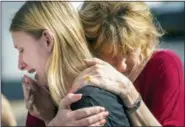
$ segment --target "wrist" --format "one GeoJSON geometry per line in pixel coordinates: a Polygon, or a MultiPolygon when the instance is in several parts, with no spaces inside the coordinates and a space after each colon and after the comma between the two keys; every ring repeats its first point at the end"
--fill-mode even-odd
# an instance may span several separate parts
{"type": "MultiPolygon", "coordinates": [[[[51,114],[53,115],[48,115],[48,117],[43,120],[45,123],[45,125],[49,125],[49,123],[52,123],[52,126],[54,122],[52,121],[54,121],[54,117],[55,117],[54,113],[50,113],[51,114]]],[[[48,114],[49,114],[49,113],[48,113],[48,114]]]]}
{"type": "Polygon", "coordinates": [[[137,110],[140,106],[142,102],[142,99],[140,95],[139,96],[136,100],[133,105],[127,106],[125,106],[127,114],[131,114],[137,111],[137,110]]]}
{"type": "Polygon", "coordinates": [[[46,121],[48,122],[44,121],[46,126],[48,127],[49,126],[53,126],[54,127],[55,125],[55,119],[50,120],[52,121],[46,121]]]}
{"type": "Polygon", "coordinates": [[[127,90],[126,94],[121,92],[121,96],[120,94],[122,100],[124,103],[126,107],[131,107],[133,104],[134,106],[134,104],[139,97],[140,95],[137,91],[133,85],[131,89],[130,87],[130,90],[127,90]]]}

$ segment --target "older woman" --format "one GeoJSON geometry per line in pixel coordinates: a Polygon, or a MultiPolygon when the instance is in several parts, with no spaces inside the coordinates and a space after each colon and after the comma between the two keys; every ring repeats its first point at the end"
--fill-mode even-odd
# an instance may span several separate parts
{"type": "MultiPolygon", "coordinates": [[[[67,116],[74,115],[73,111],[69,111],[70,107],[66,107],[65,102],[62,98],[68,94],[76,77],[80,74],[81,71],[87,68],[83,59],[92,58],[92,56],[88,49],[78,15],[67,2],[27,2],[18,10],[13,19],[10,28],[15,48],[17,48],[19,52],[19,59],[18,63],[19,69],[28,71],[30,73],[36,72],[36,77],[35,75],[36,82],[32,80],[28,77],[24,75],[23,82],[23,90],[27,107],[30,113],[27,120],[27,126],[45,126],[43,120],[47,126],[72,126],[76,125],[81,126],[95,125],[96,126],[104,125],[109,126],[129,126],[130,124],[125,113],[125,108],[123,107],[123,103],[119,97],[112,93],[96,87],[90,87],[92,86],[84,87],[77,91],[76,100],[82,99],[81,100],[72,105],[71,109],[76,111],[76,119],[72,119],[71,121],[65,121],[61,114],[65,114],[67,116]],[[89,107],[92,106],[97,106],[93,108],[87,108],[91,112],[84,115],[80,108],[85,107],[89,107]],[[86,117],[90,115],[94,115],[92,120],[86,117]],[[55,117],[56,110],[55,105],[58,109],[57,114],[55,117]],[[47,87],[51,95],[47,92],[47,87]],[[119,121],[119,117],[124,120],[119,121]],[[61,121],[60,125],[57,123],[61,121]],[[99,107],[101,106],[106,108],[99,107]],[[80,120],[81,118],[85,119],[80,120]]],[[[70,93],[68,96],[72,96],[70,93]]]]}
{"type": "Polygon", "coordinates": [[[156,50],[159,38],[163,33],[159,26],[156,26],[148,6],[143,2],[84,2],[79,12],[85,33],[87,39],[91,50],[96,56],[102,59],[89,59],[85,60],[89,68],[84,71],[77,79],[75,83],[76,87],[74,90],[81,84],[82,85],[88,81],[83,78],[88,75],[89,79],[87,84],[99,87],[110,91],[120,96],[128,111],[128,115],[134,126],[142,126],[184,126],[184,78],[182,63],[177,55],[171,51],[167,50],[156,50]]]}

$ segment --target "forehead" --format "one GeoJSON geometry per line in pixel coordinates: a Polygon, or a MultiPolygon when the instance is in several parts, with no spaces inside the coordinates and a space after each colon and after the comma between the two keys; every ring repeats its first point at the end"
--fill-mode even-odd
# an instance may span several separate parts
{"type": "Polygon", "coordinates": [[[15,49],[16,48],[20,45],[26,44],[30,44],[26,42],[31,42],[35,41],[33,37],[25,32],[19,31],[17,32],[11,32],[12,38],[14,45],[15,49]]]}
{"type": "Polygon", "coordinates": [[[99,57],[103,56],[108,58],[112,58],[120,56],[123,54],[122,48],[119,44],[109,43],[104,42],[104,44],[103,44],[96,49],[94,51],[96,56],[99,57]]]}

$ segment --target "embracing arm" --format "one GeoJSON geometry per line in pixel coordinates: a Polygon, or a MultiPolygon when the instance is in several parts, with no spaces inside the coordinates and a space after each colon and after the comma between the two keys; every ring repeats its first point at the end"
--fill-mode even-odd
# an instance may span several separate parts
{"type": "Polygon", "coordinates": [[[80,87],[88,82],[88,85],[95,86],[99,87],[112,92],[120,96],[122,99],[126,107],[129,107],[134,104],[138,97],[140,92],[143,100],[141,104],[137,110],[131,114],[128,115],[133,124],[137,126],[141,125],[144,126],[152,126],[156,125],[158,126],[163,125],[163,126],[167,125],[184,126],[184,91],[183,70],[182,65],[180,60],[174,53],[164,50],[166,51],[161,51],[155,54],[150,60],[147,64],[142,73],[137,80],[137,84],[133,85],[133,83],[125,76],[116,70],[109,64],[101,60],[96,58],[85,60],[88,66],[90,66],[88,69],[84,70],[74,83],[73,91],[80,87]],[[85,77],[89,76],[88,81],[85,77]]]}
{"type": "MultiPolygon", "coordinates": [[[[128,113],[129,118],[134,126],[161,126],[161,125],[153,115],[149,109],[147,107],[143,101],[142,99],[140,105],[136,111],[129,114],[128,113]]],[[[128,95],[127,97],[124,96],[123,98],[121,95],[121,99],[122,98],[124,103],[128,106],[129,104],[129,106],[134,104],[134,101],[138,99],[139,95],[136,91],[135,94],[136,92],[135,96],[133,91],[131,96],[128,95]],[[125,102],[126,101],[128,102],[125,102]]]]}

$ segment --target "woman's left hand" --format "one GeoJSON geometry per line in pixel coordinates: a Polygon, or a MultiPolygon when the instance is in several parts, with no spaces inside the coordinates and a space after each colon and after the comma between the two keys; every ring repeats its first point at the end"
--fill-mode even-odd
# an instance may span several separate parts
{"type": "Polygon", "coordinates": [[[128,96],[126,95],[133,93],[133,92],[137,92],[131,81],[125,76],[121,73],[119,72],[113,67],[109,64],[108,63],[96,58],[91,58],[93,59],[87,59],[85,60],[86,64],[90,67],[85,70],[75,79],[71,92],[74,92],[81,87],[85,86],[83,85],[88,85],[95,86],[101,88],[102,88],[120,96],[121,96],[122,99],[126,97],[128,96]]]}

